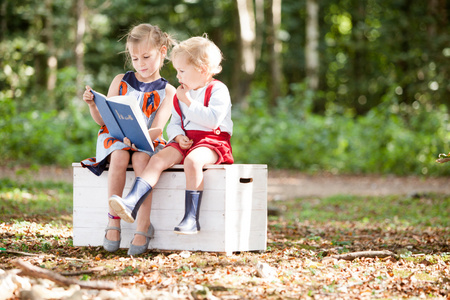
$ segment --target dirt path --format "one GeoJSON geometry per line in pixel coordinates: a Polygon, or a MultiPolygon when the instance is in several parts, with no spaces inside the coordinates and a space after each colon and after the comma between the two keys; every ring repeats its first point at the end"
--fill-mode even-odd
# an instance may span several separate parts
{"type": "Polygon", "coordinates": [[[320,175],[307,175],[300,173],[292,173],[281,171],[269,172],[268,187],[269,198],[276,200],[283,200],[298,197],[316,197],[330,196],[339,194],[377,196],[397,194],[402,195],[408,195],[424,193],[437,193],[450,194],[450,177],[430,178],[424,178],[412,176],[405,177],[391,176],[370,176],[366,175],[358,176],[324,174],[320,175]]]}
{"type": "MultiPolygon", "coordinates": [[[[401,194],[408,195],[418,193],[439,193],[450,194],[450,177],[428,178],[424,178],[412,176],[405,177],[389,176],[356,176],[323,174],[319,175],[307,175],[302,173],[273,170],[269,170],[268,181],[268,200],[281,200],[292,199],[298,197],[322,197],[340,194],[377,196],[393,194],[401,194]]],[[[0,178],[4,177],[40,180],[60,180],[68,182],[72,182],[73,173],[71,168],[65,169],[54,167],[41,167],[39,171],[32,171],[24,169],[15,169],[0,167],[0,178]]]]}

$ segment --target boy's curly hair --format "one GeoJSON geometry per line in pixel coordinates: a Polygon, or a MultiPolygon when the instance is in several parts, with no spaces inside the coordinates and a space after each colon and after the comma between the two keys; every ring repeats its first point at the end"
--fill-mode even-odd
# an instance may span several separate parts
{"type": "Polygon", "coordinates": [[[221,62],[223,59],[222,53],[218,47],[210,40],[208,38],[206,34],[202,35],[204,36],[192,37],[178,44],[173,48],[170,57],[171,61],[177,56],[181,54],[187,54],[189,62],[193,64],[196,68],[201,69],[202,67],[206,67],[209,73],[214,75],[220,73],[222,69],[221,62]]]}

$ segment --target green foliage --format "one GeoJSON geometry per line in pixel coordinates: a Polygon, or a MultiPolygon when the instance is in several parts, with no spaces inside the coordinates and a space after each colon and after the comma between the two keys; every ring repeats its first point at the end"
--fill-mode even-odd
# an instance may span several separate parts
{"type": "Polygon", "coordinates": [[[448,169],[435,162],[439,152],[443,152],[448,144],[449,135],[446,130],[448,122],[448,112],[445,106],[435,107],[429,104],[399,105],[393,93],[384,96],[384,102],[371,110],[365,116],[356,116],[350,111],[343,111],[335,106],[328,109],[325,115],[319,115],[312,112],[310,107],[313,105],[311,92],[305,89],[305,85],[300,84],[292,89],[297,91],[294,95],[280,100],[278,107],[267,107],[264,94],[260,91],[254,92],[250,99],[250,106],[246,109],[234,111],[234,131],[232,139],[233,153],[237,163],[264,163],[273,168],[297,169],[305,172],[328,171],[334,173],[369,173],[405,175],[409,174],[424,175],[446,175],[450,173],[448,169]]]}
{"type": "MultiPolygon", "coordinates": [[[[324,170],[336,173],[382,173],[434,175],[448,175],[447,167],[433,162],[440,152],[448,152],[449,129],[447,108],[450,90],[448,79],[450,50],[449,23],[446,18],[449,9],[445,2],[390,0],[319,0],[319,30],[320,82],[319,91],[313,93],[305,88],[306,75],[304,53],[307,12],[305,1],[285,0],[282,4],[281,26],[277,35],[282,44],[282,69],[287,95],[279,100],[277,107],[267,107],[268,87],[271,83],[270,58],[266,45],[267,19],[259,28],[264,33],[263,41],[249,100],[233,99],[234,103],[243,103],[248,105],[234,110],[235,129],[233,139],[234,154],[237,162],[266,163],[272,168],[288,168],[311,172],[324,170]]],[[[2,26],[0,37],[0,132],[2,163],[53,164],[66,165],[94,155],[97,127],[77,93],[86,83],[105,94],[114,76],[130,68],[123,60],[124,41],[119,39],[135,24],[145,22],[156,24],[179,40],[207,33],[224,53],[223,72],[217,77],[229,85],[230,90],[239,89],[230,83],[240,76],[235,63],[239,55],[239,35],[236,2],[228,0],[170,1],[136,1],[114,0],[108,2],[96,0],[85,1],[86,29],[82,38],[84,69],[80,70],[75,52],[77,19],[73,9],[76,2],[58,0],[47,2],[5,0],[1,8],[2,26]],[[56,58],[56,86],[49,89],[50,62],[56,58]]],[[[175,73],[170,63],[160,71],[171,83],[176,85],[175,73]]]]}
{"type": "Polygon", "coordinates": [[[5,119],[0,121],[0,138],[7,142],[0,145],[1,156],[6,163],[13,161],[24,164],[54,164],[63,166],[67,166],[76,161],[93,156],[95,152],[95,146],[96,134],[98,127],[86,112],[81,112],[73,107],[65,111],[58,112],[55,110],[46,111],[38,110],[33,110],[20,113],[16,113],[16,102],[10,99],[2,99],[1,104],[2,115],[4,113],[5,119]]]}

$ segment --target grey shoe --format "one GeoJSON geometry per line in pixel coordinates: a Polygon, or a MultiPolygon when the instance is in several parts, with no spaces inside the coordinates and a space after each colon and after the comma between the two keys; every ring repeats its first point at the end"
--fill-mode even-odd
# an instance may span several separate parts
{"type": "Polygon", "coordinates": [[[130,242],[130,246],[128,250],[128,255],[135,256],[146,252],[147,251],[150,240],[153,238],[154,234],[154,228],[152,224],[150,224],[147,234],[146,232],[138,231],[135,232],[135,236],[137,234],[142,235],[146,237],[146,244],[137,246],[132,244],[133,240],[130,242]]]}
{"type": "Polygon", "coordinates": [[[114,252],[118,250],[120,247],[121,238],[117,241],[112,241],[107,239],[106,236],[106,232],[110,230],[115,230],[119,231],[119,235],[121,233],[121,229],[119,227],[109,226],[105,229],[105,235],[103,243],[103,247],[106,251],[110,252],[114,252]]]}

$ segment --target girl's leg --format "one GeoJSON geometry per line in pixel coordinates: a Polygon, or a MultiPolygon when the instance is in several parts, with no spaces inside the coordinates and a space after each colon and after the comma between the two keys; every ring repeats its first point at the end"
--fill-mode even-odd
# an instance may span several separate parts
{"type": "MultiPolygon", "coordinates": [[[[126,176],[126,170],[130,159],[130,155],[128,151],[122,150],[117,150],[112,152],[110,156],[109,168],[108,177],[108,199],[113,195],[122,195],[125,184],[126,176]]],[[[116,241],[120,240],[120,233],[116,230],[108,230],[106,233],[106,238],[111,241],[116,241]]],[[[120,219],[109,219],[108,227],[120,227],[120,219]]],[[[109,213],[114,216],[118,215],[109,206],[109,213]]]]}
{"type": "Polygon", "coordinates": [[[211,164],[216,162],[219,156],[212,150],[206,147],[195,148],[185,159],[184,166],[186,181],[185,204],[185,213],[183,218],[179,225],[174,228],[174,232],[178,234],[196,234],[200,229],[199,218],[199,214],[201,203],[204,183],[203,182],[203,167],[207,164],[211,164]]]}
{"type": "MultiPolygon", "coordinates": [[[[131,223],[135,221],[139,212],[141,206],[145,201],[147,197],[151,192],[152,188],[158,181],[161,173],[172,165],[181,161],[182,156],[176,149],[169,147],[162,150],[157,154],[151,158],[145,169],[136,180],[127,196],[124,198],[118,195],[114,195],[109,198],[109,202],[117,214],[124,220],[131,223]]],[[[148,217],[150,207],[146,213],[148,217]]],[[[137,173],[141,173],[139,169],[137,173]]],[[[147,204],[151,206],[151,202],[147,204]]]]}
{"type": "MultiPolygon", "coordinates": [[[[137,226],[136,231],[147,232],[149,228],[150,224],[150,217],[152,198],[152,193],[144,201],[140,207],[138,211],[137,218],[137,226]]],[[[145,153],[137,152],[132,154],[132,164],[136,177],[140,177],[143,171],[149,162],[151,157],[145,153]]],[[[133,245],[139,246],[146,244],[148,238],[140,234],[136,234],[132,241],[133,245]]]]}
{"type": "MultiPolygon", "coordinates": [[[[133,168],[137,177],[141,177],[152,186],[156,184],[162,172],[177,163],[181,161],[182,157],[180,153],[175,149],[171,147],[162,150],[150,159],[149,156],[144,153],[134,153],[132,159],[133,168]],[[178,153],[180,157],[176,157],[178,153]]],[[[140,207],[137,216],[137,231],[146,232],[148,231],[150,224],[150,218],[152,198],[152,194],[150,194],[140,207]]],[[[147,237],[140,235],[135,235],[133,242],[134,245],[144,245],[147,241],[147,237]]]]}

